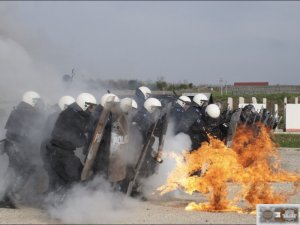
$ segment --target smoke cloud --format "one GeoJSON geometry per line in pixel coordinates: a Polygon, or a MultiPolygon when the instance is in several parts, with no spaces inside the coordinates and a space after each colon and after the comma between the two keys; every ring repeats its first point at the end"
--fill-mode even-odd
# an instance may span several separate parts
{"type": "Polygon", "coordinates": [[[0,5],[0,73],[2,81],[0,85],[1,93],[1,101],[7,101],[18,102],[23,93],[28,90],[35,90],[43,94],[52,91],[53,93],[53,87],[59,87],[56,81],[61,71],[57,71],[50,61],[40,55],[48,56],[47,48],[51,49],[51,44],[43,37],[38,36],[30,31],[18,18],[18,9],[17,4],[5,3],[0,5]],[[41,48],[41,44],[46,47],[41,48]]]}
{"type": "MultiPolygon", "coordinates": [[[[49,213],[53,219],[58,219],[66,223],[123,223],[135,215],[137,208],[141,207],[143,203],[135,199],[125,197],[125,195],[118,192],[113,192],[109,183],[101,177],[97,177],[92,182],[85,186],[79,185],[75,186],[66,196],[62,204],[56,206],[50,205],[48,208],[49,213]]],[[[159,165],[157,173],[142,182],[144,186],[143,193],[150,199],[155,189],[165,183],[170,172],[176,165],[175,161],[166,157],[163,163],[159,165]]],[[[179,153],[185,150],[190,149],[191,143],[190,137],[182,133],[175,135],[173,133],[173,124],[171,123],[168,128],[165,145],[164,149],[166,153],[171,152],[175,152],[179,153]]],[[[157,141],[154,145],[154,150],[157,146],[157,141]]],[[[54,200],[52,195],[50,202],[54,200]]],[[[125,162],[129,159],[127,155],[125,162]]],[[[176,195],[176,192],[172,193],[176,195]]]]}
{"type": "Polygon", "coordinates": [[[125,220],[130,217],[134,209],[138,207],[140,203],[136,200],[129,198],[122,194],[116,192],[112,192],[110,185],[107,181],[100,177],[98,177],[86,186],[77,185],[68,193],[64,200],[62,204],[56,207],[54,206],[49,206],[49,213],[54,219],[58,219],[66,223],[86,223],[84,224],[93,223],[124,223],[125,220]]]}
{"type": "MultiPolygon", "coordinates": [[[[67,86],[62,81],[62,77],[65,73],[71,75],[70,63],[66,63],[69,57],[67,52],[63,50],[52,42],[43,31],[33,29],[30,25],[22,21],[20,10],[21,5],[16,2],[2,2],[0,5],[0,75],[1,79],[0,86],[0,118],[6,117],[14,105],[18,104],[22,97],[23,93],[29,90],[37,91],[42,97],[47,105],[54,105],[62,95],[71,95],[75,97],[82,92],[92,92],[84,81],[85,77],[82,75],[86,72],[75,67],[75,74],[72,85],[67,86]]],[[[96,98],[100,99],[102,93],[92,91],[96,98]]]]}
{"type": "MultiPolygon", "coordinates": [[[[75,70],[75,76],[71,86],[66,86],[62,81],[62,75],[68,72],[70,73],[72,68],[64,68],[61,65],[65,60],[68,54],[62,52],[48,40],[46,35],[32,31],[29,27],[22,23],[18,14],[18,7],[17,3],[0,3],[0,79],[0,139],[5,138],[5,132],[4,127],[9,115],[12,110],[21,100],[22,96],[25,91],[32,90],[37,91],[42,97],[48,107],[56,103],[59,98],[63,95],[71,95],[75,97],[81,92],[90,92],[99,100],[102,95],[106,92],[106,88],[99,87],[102,91],[91,90],[83,81],[84,77],[82,75],[85,71],[75,70]],[[60,65],[56,65],[59,60],[60,65]]],[[[102,178],[97,178],[87,186],[77,185],[71,191],[67,193],[64,200],[61,205],[48,205],[49,214],[54,218],[59,219],[66,223],[124,223],[127,217],[130,217],[132,210],[139,206],[140,202],[136,200],[130,199],[121,194],[112,191],[109,183],[102,178]]],[[[175,167],[175,161],[166,159],[159,167],[158,172],[145,182],[147,193],[151,193],[156,188],[164,183],[170,170],[175,167]]],[[[191,143],[188,136],[181,134],[175,136],[172,132],[173,128],[169,126],[165,146],[166,151],[181,151],[189,149],[191,143]]],[[[0,155],[0,198],[1,198],[9,180],[7,174],[8,158],[6,154],[0,155]]],[[[124,157],[125,162],[130,163],[135,159],[137,149],[135,145],[130,154],[124,157]]],[[[41,168],[40,179],[46,176],[45,172],[41,168]]],[[[39,155],[39,148],[36,153],[35,160],[39,155]]],[[[36,136],[37,143],[40,137],[36,136]]],[[[136,138],[137,143],[141,138],[136,138]]],[[[43,133],[37,130],[36,133],[43,133]]]]}
{"type": "MultiPolygon", "coordinates": [[[[18,2],[2,2],[0,5],[0,76],[1,80],[0,85],[0,141],[5,137],[5,124],[11,111],[22,99],[24,92],[31,90],[38,92],[40,94],[46,105],[44,118],[46,121],[48,110],[51,106],[57,103],[59,98],[64,95],[71,95],[75,97],[82,92],[89,92],[88,88],[82,80],[78,68],[76,71],[76,78],[72,84],[68,86],[62,82],[62,75],[67,72],[71,72],[72,67],[65,70],[56,63],[60,61],[62,65],[67,55],[54,46],[44,33],[37,32],[32,29],[21,20],[18,2]]],[[[37,146],[30,151],[32,162],[40,168],[39,173],[26,185],[28,190],[33,189],[32,186],[36,180],[43,181],[47,186],[47,181],[45,181],[46,174],[41,165],[40,152],[39,148],[42,137],[44,127],[42,126],[34,130],[34,134],[31,134],[32,140],[37,146]]],[[[6,154],[0,154],[0,198],[8,184],[9,177],[7,172],[8,158],[6,154]]],[[[102,93],[93,93],[98,100],[102,93]]],[[[37,193],[31,192],[25,196],[32,197],[37,193]]],[[[0,146],[0,153],[3,149],[3,142],[0,146]]]]}
{"type": "MultiPolygon", "coordinates": [[[[147,196],[152,195],[154,190],[155,191],[157,187],[159,187],[165,183],[167,179],[170,172],[171,171],[176,167],[176,161],[167,157],[164,157],[164,159],[163,163],[159,165],[157,172],[157,173],[152,176],[146,180],[144,181],[145,187],[145,192],[147,196]]],[[[190,149],[191,145],[192,144],[189,136],[183,133],[180,133],[176,135],[175,136],[173,132],[174,130],[174,124],[170,123],[167,131],[164,149],[165,154],[166,153],[172,153],[170,152],[180,153],[186,150],[190,149]]],[[[158,148],[154,145],[154,150],[158,148]]],[[[155,144],[158,145],[158,140],[155,144]]]]}

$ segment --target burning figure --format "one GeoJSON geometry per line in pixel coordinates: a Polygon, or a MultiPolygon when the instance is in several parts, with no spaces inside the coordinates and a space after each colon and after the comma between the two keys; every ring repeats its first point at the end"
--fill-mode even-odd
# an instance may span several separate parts
{"type": "Polygon", "coordinates": [[[255,210],[255,204],[268,204],[283,203],[287,201],[289,196],[294,194],[299,190],[297,185],[300,180],[299,174],[286,172],[280,166],[279,161],[279,157],[276,144],[272,141],[269,128],[262,123],[256,123],[256,130],[249,126],[239,126],[233,140],[232,148],[227,148],[223,142],[212,137],[210,137],[209,143],[205,141],[200,148],[192,152],[184,152],[183,157],[173,154],[177,162],[177,167],[170,174],[166,184],[158,188],[161,195],[179,188],[185,192],[190,194],[197,192],[204,194],[208,199],[208,203],[199,203],[191,202],[185,210],[217,211],[221,212],[228,211],[246,212],[255,210]],[[276,192],[272,189],[271,182],[293,182],[295,189],[290,193],[284,193],[276,192]],[[228,187],[230,183],[238,184],[240,191],[233,200],[228,198],[228,187]],[[243,200],[249,204],[245,207],[238,207],[237,204],[243,200]],[[193,175],[197,170],[203,170],[201,176],[193,175]]]}

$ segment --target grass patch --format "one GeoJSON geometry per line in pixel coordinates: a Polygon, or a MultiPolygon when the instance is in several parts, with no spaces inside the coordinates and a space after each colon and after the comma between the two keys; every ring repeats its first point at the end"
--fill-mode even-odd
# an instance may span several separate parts
{"type": "Polygon", "coordinates": [[[277,143],[278,143],[280,147],[298,148],[300,148],[300,134],[275,134],[275,139],[277,143]]]}

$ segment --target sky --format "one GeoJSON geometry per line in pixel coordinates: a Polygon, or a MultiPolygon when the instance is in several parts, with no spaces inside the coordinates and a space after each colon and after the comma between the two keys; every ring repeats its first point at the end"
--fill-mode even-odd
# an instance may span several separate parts
{"type": "Polygon", "coordinates": [[[75,67],[84,78],[95,77],[106,79],[124,79],[155,80],[162,77],[171,82],[189,81],[198,84],[218,84],[221,77],[229,83],[240,81],[268,81],[272,84],[285,84],[300,85],[300,2],[270,1],[265,2],[253,1],[216,1],[212,2],[204,1],[114,1],[110,2],[102,1],[93,1],[89,2],[79,1],[64,1],[53,2],[37,1],[31,2],[0,2],[0,10],[6,14],[0,21],[0,36],[1,34],[1,23],[6,23],[6,28],[10,27],[10,35],[20,42],[31,57],[32,62],[39,61],[39,73],[43,73],[43,67],[54,76],[70,72],[75,67]]]}

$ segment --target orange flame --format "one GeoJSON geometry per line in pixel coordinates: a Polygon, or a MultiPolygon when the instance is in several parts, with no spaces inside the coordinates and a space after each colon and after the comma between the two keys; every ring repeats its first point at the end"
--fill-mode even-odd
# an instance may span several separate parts
{"type": "Polygon", "coordinates": [[[166,184],[158,188],[161,195],[165,194],[174,190],[180,189],[189,194],[195,192],[199,192],[207,196],[209,202],[196,204],[195,202],[190,203],[185,210],[215,211],[222,212],[230,211],[245,212],[255,209],[255,204],[268,204],[283,203],[287,201],[290,196],[296,194],[298,190],[298,184],[300,177],[298,174],[285,171],[280,167],[280,160],[276,144],[272,140],[270,131],[263,125],[257,124],[255,129],[249,128],[239,127],[234,138],[232,148],[227,148],[223,142],[210,136],[210,143],[203,143],[199,149],[191,152],[184,152],[183,155],[172,154],[168,155],[176,159],[177,165],[175,169],[170,173],[166,184]],[[281,193],[275,192],[272,188],[271,182],[294,182],[294,190],[290,193],[281,193]],[[228,196],[228,187],[229,183],[234,183],[239,185],[240,191],[232,201],[228,196]],[[248,204],[247,208],[243,208],[236,206],[239,201],[246,201],[248,204]],[[201,176],[199,175],[201,170],[201,176]]]}

